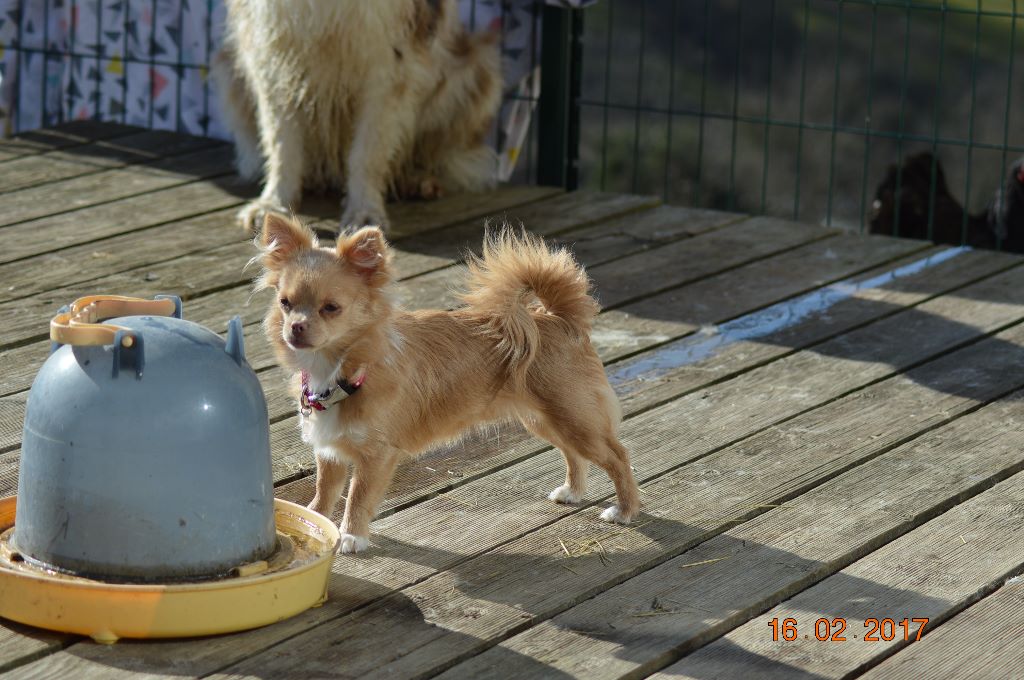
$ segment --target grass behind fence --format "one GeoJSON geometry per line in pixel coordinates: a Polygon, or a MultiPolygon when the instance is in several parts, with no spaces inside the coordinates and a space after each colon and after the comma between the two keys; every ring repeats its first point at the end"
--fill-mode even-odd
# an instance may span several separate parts
{"type": "Polygon", "coordinates": [[[762,213],[862,230],[869,222],[876,187],[889,166],[920,150],[932,150],[943,164],[952,194],[973,213],[984,209],[1012,163],[1024,150],[1024,133],[1016,115],[1024,103],[1016,55],[1021,47],[1020,23],[1024,10],[1015,0],[898,1],[890,0],[604,0],[586,12],[581,105],[580,186],[661,194],[671,203],[762,213]]]}

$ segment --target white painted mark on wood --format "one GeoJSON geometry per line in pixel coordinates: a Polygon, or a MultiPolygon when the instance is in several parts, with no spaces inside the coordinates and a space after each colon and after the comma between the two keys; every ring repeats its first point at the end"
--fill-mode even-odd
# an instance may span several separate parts
{"type": "Polygon", "coordinates": [[[678,367],[699,362],[715,355],[727,346],[738,342],[765,337],[799,323],[813,315],[820,314],[841,301],[851,298],[859,292],[884,286],[904,277],[912,276],[971,250],[968,246],[948,249],[862,281],[846,280],[828,285],[801,296],[787,300],[719,325],[705,328],[699,332],[668,344],[634,361],[628,361],[610,373],[610,382],[615,385],[635,380],[653,380],[678,367]]]}

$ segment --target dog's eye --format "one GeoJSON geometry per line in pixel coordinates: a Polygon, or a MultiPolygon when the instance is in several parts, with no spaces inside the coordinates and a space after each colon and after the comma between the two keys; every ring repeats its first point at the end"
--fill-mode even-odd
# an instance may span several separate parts
{"type": "Polygon", "coordinates": [[[339,306],[333,303],[328,302],[322,306],[321,311],[330,314],[336,313],[340,308],[339,306]]]}
{"type": "Polygon", "coordinates": [[[290,301],[286,298],[281,298],[280,300],[280,304],[283,308],[287,310],[291,308],[292,305],[291,305],[290,301]]]}

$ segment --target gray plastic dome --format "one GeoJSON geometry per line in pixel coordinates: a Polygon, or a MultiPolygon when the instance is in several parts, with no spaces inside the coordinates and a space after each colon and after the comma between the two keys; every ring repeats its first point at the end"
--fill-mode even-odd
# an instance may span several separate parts
{"type": "Polygon", "coordinates": [[[26,557],[71,572],[105,580],[151,581],[186,580],[222,575],[240,564],[261,560],[273,552],[276,542],[267,408],[260,384],[244,357],[241,323],[237,317],[231,321],[226,342],[208,329],[180,318],[180,301],[174,298],[175,316],[126,316],[109,321],[119,327],[113,344],[58,344],[37,375],[28,396],[18,492],[14,546],[26,557]]]}

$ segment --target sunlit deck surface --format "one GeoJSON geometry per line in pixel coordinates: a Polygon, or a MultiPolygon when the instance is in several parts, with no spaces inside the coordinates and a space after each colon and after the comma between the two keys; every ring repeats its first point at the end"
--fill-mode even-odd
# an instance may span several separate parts
{"type": "MultiPolygon", "coordinates": [[[[644,513],[630,528],[600,522],[612,491],[607,476],[592,469],[590,495],[582,506],[555,505],[546,496],[564,478],[561,455],[515,426],[496,427],[402,466],[374,525],[371,550],[335,558],[327,604],[272,626],[235,635],[166,642],[122,641],[112,646],[4,622],[0,628],[0,671],[17,678],[226,677],[557,677],[828,678],[1019,677],[1024,663],[1024,582],[1015,579],[1024,561],[1024,269],[1021,257],[854,234],[784,220],[666,206],[642,196],[507,186],[494,193],[391,206],[398,296],[409,308],[454,306],[465,249],[479,246],[485,218],[507,219],[573,248],[594,281],[603,310],[592,336],[625,410],[621,431],[641,483],[644,513]]],[[[180,295],[186,317],[221,332],[236,313],[245,322],[247,353],[268,397],[277,496],[306,504],[313,495],[314,457],[298,435],[296,405],[259,326],[268,295],[251,293],[253,245],[233,220],[236,210],[256,192],[232,175],[231,147],[211,140],[98,123],[78,123],[0,142],[0,497],[16,493],[23,413],[30,382],[48,352],[48,321],[59,307],[84,294],[180,295]]],[[[329,234],[340,211],[333,200],[309,199],[302,215],[329,234]]]]}

